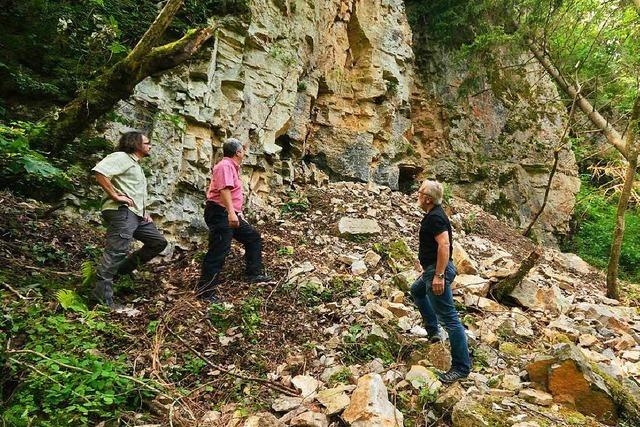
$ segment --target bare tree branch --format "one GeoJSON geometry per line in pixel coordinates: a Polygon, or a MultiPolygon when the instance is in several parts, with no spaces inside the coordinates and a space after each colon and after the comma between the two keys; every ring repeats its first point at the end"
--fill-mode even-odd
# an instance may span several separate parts
{"type": "Polygon", "coordinates": [[[587,99],[580,95],[578,90],[570,83],[565,78],[552,62],[546,53],[539,48],[533,40],[529,39],[527,42],[530,50],[536,57],[540,63],[562,89],[564,91],[572,97],[577,97],[577,105],[581,110],[591,121],[595,125],[600,128],[607,139],[626,159],[627,151],[621,135],[593,106],[587,99]]]}

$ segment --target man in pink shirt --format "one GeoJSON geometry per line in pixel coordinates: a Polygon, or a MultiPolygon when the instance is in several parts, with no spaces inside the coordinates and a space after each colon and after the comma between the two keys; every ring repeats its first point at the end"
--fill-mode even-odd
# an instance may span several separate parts
{"type": "Polygon", "coordinates": [[[223,145],[223,159],[215,165],[212,171],[211,183],[207,192],[207,200],[204,214],[206,223],[209,229],[209,243],[208,250],[203,260],[201,275],[197,289],[199,297],[210,302],[216,302],[215,286],[218,282],[225,258],[230,251],[232,237],[243,244],[245,249],[246,274],[247,280],[254,283],[267,282],[272,280],[263,273],[262,254],[262,242],[259,232],[244,219],[242,212],[244,198],[240,173],[240,165],[245,155],[246,147],[238,140],[234,138],[228,138],[223,145]]]}

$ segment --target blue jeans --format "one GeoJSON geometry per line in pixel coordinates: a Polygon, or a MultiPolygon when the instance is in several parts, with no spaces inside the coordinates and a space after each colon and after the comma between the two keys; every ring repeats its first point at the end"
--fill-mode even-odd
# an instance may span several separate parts
{"type": "Polygon", "coordinates": [[[465,374],[469,373],[471,369],[471,364],[465,330],[461,323],[454,304],[451,285],[457,273],[453,264],[450,260],[445,270],[445,286],[443,294],[435,295],[432,290],[432,281],[435,274],[435,265],[428,267],[414,283],[411,288],[412,297],[422,316],[427,332],[431,335],[438,334],[438,323],[442,324],[449,336],[451,347],[452,369],[465,374]]]}

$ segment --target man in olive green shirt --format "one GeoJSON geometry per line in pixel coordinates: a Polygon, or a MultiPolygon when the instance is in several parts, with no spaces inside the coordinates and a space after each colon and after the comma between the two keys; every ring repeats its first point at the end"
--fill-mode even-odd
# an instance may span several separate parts
{"type": "Polygon", "coordinates": [[[111,308],[115,307],[113,296],[113,285],[114,277],[129,274],[137,268],[157,255],[166,247],[167,241],[158,230],[146,210],[147,192],[147,181],[139,162],[143,158],[149,156],[151,146],[148,139],[143,133],[136,131],[125,133],[120,139],[117,151],[107,156],[92,169],[96,174],[97,181],[106,193],[102,206],[102,215],[107,225],[106,247],[97,271],[97,279],[94,295],[98,300],[111,308]],[[145,245],[140,249],[127,256],[129,245],[134,237],[145,245]]]}

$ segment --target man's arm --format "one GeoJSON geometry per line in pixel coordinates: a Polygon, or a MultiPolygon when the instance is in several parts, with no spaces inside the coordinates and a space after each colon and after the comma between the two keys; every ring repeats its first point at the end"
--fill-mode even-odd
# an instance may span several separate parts
{"type": "Polygon", "coordinates": [[[439,278],[438,275],[444,273],[449,261],[450,245],[449,236],[447,231],[445,231],[435,236],[435,239],[438,244],[437,259],[434,277],[432,283],[432,290],[435,295],[441,295],[444,291],[445,278],[439,278]]]}
{"type": "Polygon", "coordinates": [[[220,190],[220,194],[222,202],[228,213],[228,219],[230,228],[239,228],[239,220],[237,215],[233,207],[232,199],[231,195],[231,191],[229,187],[220,190]]]}
{"type": "Polygon", "coordinates": [[[96,172],[95,176],[98,183],[103,189],[107,193],[108,197],[115,201],[115,202],[127,204],[129,206],[133,206],[134,204],[133,200],[127,196],[119,193],[117,191],[111,182],[111,180],[107,177],[98,172],[96,172]]]}

